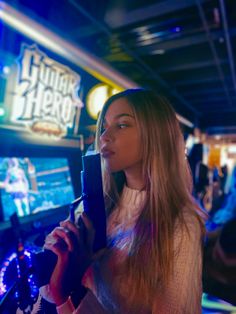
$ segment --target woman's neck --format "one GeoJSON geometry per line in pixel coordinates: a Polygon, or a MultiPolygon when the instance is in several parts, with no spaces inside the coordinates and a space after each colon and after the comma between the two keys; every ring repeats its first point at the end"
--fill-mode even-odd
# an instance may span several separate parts
{"type": "Polygon", "coordinates": [[[145,185],[141,171],[141,169],[136,169],[136,171],[135,172],[133,168],[132,171],[128,170],[124,171],[125,172],[126,180],[126,185],[130,188],[136,190],[140,190],[140,191],[144,189],[145,185]]]}

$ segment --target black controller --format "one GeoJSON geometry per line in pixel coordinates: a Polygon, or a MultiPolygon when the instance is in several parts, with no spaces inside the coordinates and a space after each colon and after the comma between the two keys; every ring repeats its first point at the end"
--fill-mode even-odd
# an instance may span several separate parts
{"type": "MultiPolygon", "coordinates": [[[[106,246],[106,216],[103,193],[102,182],[101,167],[100,154],[93,154],[93,155],[82,156],[82,165],[83,169],[81,172],[81,177],[82,195],[71,204],[70,205],[70,218],[73,222],[75,218],[74,213],[80,202],[83,202],[84,211],[88,216],[92,222],[95,230],[95,236],[93,248],[94,253],[106,246]]],[[[57,257],[51,250],[45,250],[34,255],[33,259],[34,271],[37,278],[39,287],[48,284],[52,273],[56,265],[57,257]]],[[[78,224],[83,224],[82,219],[79,218],[78,224]]]]}

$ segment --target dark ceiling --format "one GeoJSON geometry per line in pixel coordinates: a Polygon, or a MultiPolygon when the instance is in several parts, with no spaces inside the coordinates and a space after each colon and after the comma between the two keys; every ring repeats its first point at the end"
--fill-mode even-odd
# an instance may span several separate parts
{"type": "Polygon", "coordinates": [[[118,70],[143,87],[149,87],[167,95],[172,102],[177,112],[202,129],[206,130],[209,134],[228,133],[236,133],[236,79],[235,62],[236,40],[236,0],[168,0],[164,1],[144,0],[96,0],[46,0],[34,1],[30,0],[6,1],[12,4],[21,11],[44,22],[52,29],[71,41],[85,48],[104,60],[118,70]]]}

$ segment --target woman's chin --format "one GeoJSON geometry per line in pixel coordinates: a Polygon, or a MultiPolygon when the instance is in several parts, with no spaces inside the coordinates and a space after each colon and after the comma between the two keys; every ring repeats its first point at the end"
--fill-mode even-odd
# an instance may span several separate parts
{"type": "Polygon", "coordinates": [[[120,167],[119,167],[116,165],[108,161],[105,161],[105,167],[108,172],[113,173],[117,172],[121,170],[120,167]]]}

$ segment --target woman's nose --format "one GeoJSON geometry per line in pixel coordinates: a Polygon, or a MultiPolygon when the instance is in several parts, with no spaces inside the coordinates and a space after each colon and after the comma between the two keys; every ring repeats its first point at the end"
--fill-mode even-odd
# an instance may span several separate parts
{"type": "Polygon", "coordinates": [[[110,128],[106,128],[102,134],[101,133],[100,140],[102,142],[108,142],[112,141],[113,137],[112,132],[110,128]]]}

